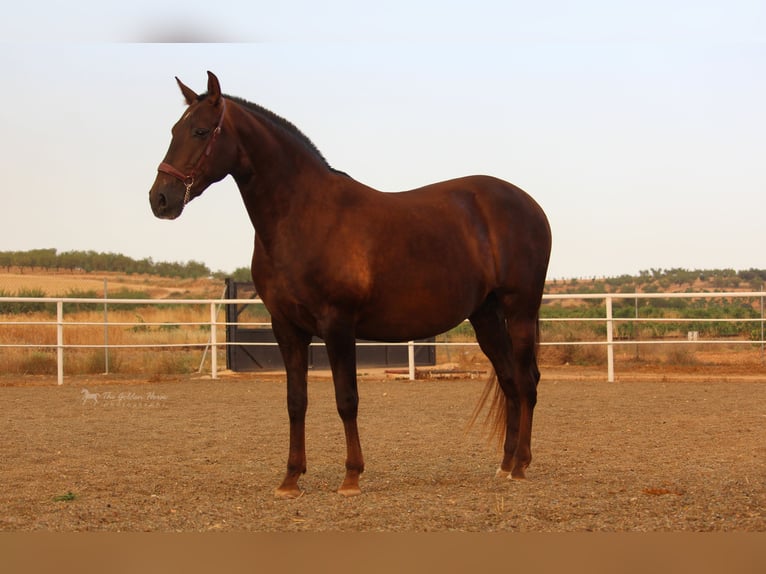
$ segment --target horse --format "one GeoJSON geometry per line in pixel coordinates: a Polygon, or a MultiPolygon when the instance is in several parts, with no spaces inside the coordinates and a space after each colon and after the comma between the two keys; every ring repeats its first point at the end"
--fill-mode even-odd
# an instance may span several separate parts
{"type": "Polygon", "coordinates": [[[345,476],[337,492],[347,497],[360,494],[359,478],[365,467],[357,424],[358,396],[355,339],[400,343],[441,334],[468,319],[494,371],[481,402],[494,395],[487,417],[496,422],[504,448],[498,475],[522,480],[531,459],[532,422],[540,374],[536,358],[539,334],[539,312],[551,248],[551,229],[542,208],[525,192],[511,183],[489,176],[468,176],[397,193],[380,192],[333,168],[307,136],[287,120],[257,104],[222,93],[218,78],[208,71],[207,92],[199,95],[175,78],[188,107],[171,130],[172,139],[149,193],[152,212],[159,218],[174,219],[209,186],[230,174],[235,180],[255,232],[251,270],[254,285],[272,319],[272,327],[285,365],[289,424],[289,448],[286,474],[274,493],[278,499],[302,496],[299,479],[306,471],[305,424],[309,343],[314,335],[324,340],[328,352],[337,409],[346,434],[345,476]]]}

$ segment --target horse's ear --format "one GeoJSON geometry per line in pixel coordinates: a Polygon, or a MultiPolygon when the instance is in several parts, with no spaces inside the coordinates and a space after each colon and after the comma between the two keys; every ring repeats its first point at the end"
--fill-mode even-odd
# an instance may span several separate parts
{"type": "Polygon", "coordinates": [[[186,101],[187,105],[191,105],[198,101],[199,97],[195,92],[185,85],[176,76],[176,80],[186,101]]]}
{"type": "Polygon", "coordinates": [[[221,90],[219,81],[217,77],[212,72],[208,71],[208,88],[207,92],[208,94],[208,98],[211,104],[217,105],[220,99],[221,95],[221,90]]]}

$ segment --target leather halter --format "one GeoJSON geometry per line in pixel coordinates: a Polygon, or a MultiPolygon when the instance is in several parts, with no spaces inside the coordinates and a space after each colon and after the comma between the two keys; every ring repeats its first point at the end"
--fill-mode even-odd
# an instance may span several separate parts
{"type": "Polygon", "coordinates": [[[226,107],[226,100],[222,96],[221,100],[222,104],[221,113],[218,123],[213,132],[206,147],[191,170],[187,173],[182,172],[169,163],[163,161],[158,167],[158,171],[172,176],[179,180],[185,185],[186,191],[183,204],[186,205],[190,200],[191,189],[195,182],[195,178],[204,162],[210,154],[214,144],[220,134],[224,118],[226,107]]]}

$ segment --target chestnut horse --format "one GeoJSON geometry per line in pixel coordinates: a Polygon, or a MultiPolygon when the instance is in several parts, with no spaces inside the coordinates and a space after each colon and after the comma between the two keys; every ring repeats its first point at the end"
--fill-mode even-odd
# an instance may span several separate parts
{"type": "Polygon", "coordinates": [[[493,412],[503,425],[504,453],[498,474],[522,479],[531,460],[531,429],[540,375],[536,360],[539,312],[551,247],[550,227],[543,211],[529,195],[510,183],[487,176],[470,176],[399,193],[380,193],[330,166],[310,140],[288,121],[255,104],[222,94],[218,79],[209,71],[207,92],[200,96],[175,78],[189,107],[172,129],[172,140],[150,192],[151,209],[158,218],[173,219],[210,185],[232,174],[255,230],[252,274],[255,286],[272,318],[272,325],[286,369],[290,437],[286,475],[275,493],[279,497],[300,497],[299,478],[306,470],[305,442],[308,348],[313,334],[325,341],[333,377],[337,408],[344,427],[347,448],[346,473],[338,492],[347,496],[360,494],[359,480],[364,464],[357,425],[358,400],[355,344],[356,338],[394,343],[429,337],[449,330],[468,318],[495,372],[493,412]]]}

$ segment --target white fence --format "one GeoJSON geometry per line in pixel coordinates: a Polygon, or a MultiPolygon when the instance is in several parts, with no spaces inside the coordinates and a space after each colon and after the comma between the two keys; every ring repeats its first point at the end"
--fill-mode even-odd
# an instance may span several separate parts
{"type": "MultiPolygon", "coordinates": [[[[65,352],[68,349],[103,349],[107,358],[109,349],[125,348],[150,349],[181,347],[200,347],[203,351],[203,362],[209,353],[211,377],[218,378],[219,371],[217,351],[227,345],[269,345],[274,343],[227,343],[219,330],[226,327],[227,323],[218,319],[224,305],[259,303],[258,299],[196,299],[125,299],[0,297],[0,303],[26,303],[56,305],[56,321],[24,320],[24,315],[17,315],[18,319],[0,318],[0,329],[8,325],[21,326],[26,325],[49,326],[56,331],[56,344],[40,344],[21,340],[0,344],[0,351],[6,348],[56,349],[57,381],[63,385],[65,352]],[[209,336],[207,342],[174,344],[164,343],[117,345],[108,343],[108,327],[159,327],[167,326],[209,326],[209,336]],[[132,305],[139,306],[162,305],[167,306],[200,305],[209,308],[209,320],[194,322],[151,323],[139,322],[109,322],[107,313],[108,305],[132,305]],[[104,342],[89,344],[64,344],[64,329],[76,325],[104,326],[104,342]],[[104,320],[97,322],[66,320],[64,304],[104,306],[104,320]]],[[[764,300],[766,292],[698,292],[692,293],[559,294],[544,295],[544,301],[577,300],[603,300],[606,314],[602,317],[571,317],[543,318],[542,322],[596,322],[605,325],[605,338],[598,340],[581,340],[554,342],[541,341],[543,346],[594,345],[607,347],[607,381],[614,382],[614,348],[620,345],[671,344],[728,344],[759,345],[764,353],[764,300]],[[639,300],[674,298],[707,299],[719,298],[755,300],[759,302],[760,317],[668,318],[644,317],[613,317],[613,302],[618,299],[635,300],[637,309],[639,300]],[[725,338],[713,339],[679,339],[619,340],[615,339],[615,325],[621,322],[634,323],[696,323],[751,322],[760,328],[760,338],[740,339],[725,338]]],[[[414,343],[400,343],[409,347],[409,377],[415,379],[414,345],[455,346],[476,346],[476,342],[456,342],[414,343]]],[[[242,326],[256,326],[264,323],[238,323],[242,326]]],[[[377,343],[359,343],[365,345],[374,345],[377,343]]]]}
{"type": "Polygon", "coordinates": [[[573,295],[565,294],[544,296],[544,301],[559,300],[588,300],[599,299],[605,301],[605,318],[566,318],[544,319],[549,322],[575,321],[580,322],[592,321],[605,323],[605,341],[581,341],[561,343],[547,343],[543,341],[540,345],[605,345],[607,350],[607,382],[614,382],[614,346],[625,345],[669,344],[722,344],[761,345],[762,355],[766,350],[764,336],[764,300],[766,292],[698,292],[696,293],[661,293],[581,294],[573,295]],[[652,299],[717,299],[754,299],[758,301],[760,317],[745,317],[741,318],[725,317],[685,318],[639,317],[637,312],[636,317],[613,317],[613,302],[617,299],[635,300],[637,309],[639,300],[652,299]],[[701,339],[697,336],[678,339],[622,340],[614,340],[615,324],[620,323],[684,323],[693,324],[734,322],[741,323],[752,323],[760,326],[760,339],[743,339],[721,338],[701,339]]]}

